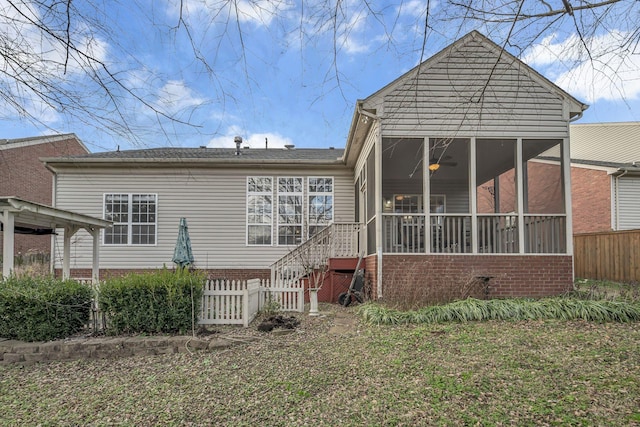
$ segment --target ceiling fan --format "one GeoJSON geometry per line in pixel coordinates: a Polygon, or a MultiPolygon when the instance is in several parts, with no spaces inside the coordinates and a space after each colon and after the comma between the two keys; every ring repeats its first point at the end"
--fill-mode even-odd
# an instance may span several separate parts
{"type": "Polygon", "coordinates": [[[438,157],[434,156],[430,158],[429,163],[428,169],[432,172],[436,171],[442,166],[457,166],[457,162],[453,161],[449,161],[452,157],[448,155],[444,156],[438,157]]]}

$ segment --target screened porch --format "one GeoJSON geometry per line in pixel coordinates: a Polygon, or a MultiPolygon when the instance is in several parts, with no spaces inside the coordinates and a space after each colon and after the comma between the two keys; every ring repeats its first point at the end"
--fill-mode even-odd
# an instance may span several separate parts
{"type": "MultiPolygon", "coordinates": [[[[383,138],[381,148],[381,207],[380,214],[382,251],[388,253],[523,254],[563,254],[568,252],[567,211],[564,151],[561,139],[415,138],[383,138]]],[[[369,161],[359,179],[371,182],[375,177],[374,163],[369,161]]],[[[374,236],[375,218],[369,216],[367,226],[369,244],[374,236]]],[[[370,203],[375,200],[360,183],[363,199],[370,203]]],[[[371,206],[362,206],[369,214],[373,214],[371,206]]]]}

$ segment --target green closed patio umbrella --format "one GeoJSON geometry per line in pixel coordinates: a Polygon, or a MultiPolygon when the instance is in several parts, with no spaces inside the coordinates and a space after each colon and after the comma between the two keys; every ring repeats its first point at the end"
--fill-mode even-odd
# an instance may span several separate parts
{"type": "Polygon", "coordinates": [[[188,229],[186,218],[181,218],[180,221],[177,240],[172,261],[181,268],[188,266],[193,264],[194,260],[191,245],[188,229]]]}

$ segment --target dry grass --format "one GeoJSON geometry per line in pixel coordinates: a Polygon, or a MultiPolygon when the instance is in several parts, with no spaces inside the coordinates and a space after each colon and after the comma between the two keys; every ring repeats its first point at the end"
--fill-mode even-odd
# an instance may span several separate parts
{"type": "MultiPolygon", "coordinates": [[[[598,324],[581,321],[472,322],[418,326],[373,326],[357,323],[353,330],[338,336],[327,333],[333,317],[313,318],[304,315],[302,328],[295,334],[276,337],[233,328],[224,328],[225,335],[237,332],[257,335],[258,341],[224,351],[96,361],[81,361],[21,367],[0,367],[0,409],[4,425],[130,425],[313,426],[518,425],[637,425],[640,421],[640,330],[636,324],[598,324]]],[[[323,305],[320,309],[352,313],[351,309],[323,305]]]]}

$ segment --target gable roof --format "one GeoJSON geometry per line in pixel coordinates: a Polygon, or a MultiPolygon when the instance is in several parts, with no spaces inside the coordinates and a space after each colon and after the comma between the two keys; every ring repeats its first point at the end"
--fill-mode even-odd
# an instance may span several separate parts
{"type": "Polygon", "coordinates": [[[291,166],[310,165],[336,166],[343,165],[342,158],[344,150],[331,148],[325,149],[282,149],[278,148],[264,149],[241,149],[240,154],[236,155],[236,149],[226,148],[184,148],[167,147],[159,148],[103,152],[72,156],[48,158],[40,159],[50,168],[58,166],[71,165],[96,165],[113,166],[125,163],[151,167],[158,166],[169,166],[173,164],[186,165],[223,165],[240,166],[263,165],[291,166]]]}
{"type": "Polygon", "coordinates": [[[48,143],[52,143],[74,139],[88,154],[89,151],[82,141],[73,133],[67,133],[69,134],[50,135],[30,137],[10,139],[0,139],[0,150],[7,150],[48,143]]]}
{"type": "MultiPolygon", "coordinates": [[[[460,61],[462,57],[468,58],[465,48],[476,53],[474,59],[482,58],[487,62],[493,62],[493,57],[498,59],[488,75],[492,76],[497,64],[512,70],[520,76],[527,76],[528,81],[555,100],[562,113],[565,120],[578,118],[588,106],[581,102],[495,43],[477,31],[472,31],[366,98],[357,102],[345,150],[347,154],[347,163],[352,164],[357,156],[370,127],[371,118],[384,120],[389,115],[398,113],[384,111],[385,99],[389,97],[389,103],[398,106],[409,105],[402,97],[396,94],[409,87],[417,93],[423,91],[423,86],[428,79],[425,75],[433,69],[434,79],[434,84],[445,85],[442,81],[437,79],[436,69],[450,57],[460,61]],[[418,82],[418,76],[422,76],[425,81],[418,82]],[[480,47],[485,51],[479,52],[476,47],[480,47]],[[365,127],[368,123],[369,128],[365,127]]],[[[471,86],[472,80],[461,80],[473,75],[473,71],[460,78],[461,86],[471,86]]],[[[452,62],[459,69],[473,67],[468,62],[452,62]]],[[[468,101],[469,105],[480,105],[484,103],[468,101]]],[[[447,104],[443,104],[440,108],[447,108],[447,104]]],[[[495,84],[500,84],[499,78],[495,84]]],[[[467,96],[473,95],[472,91],[467,96]]]]}
{"type": "Polygon", "coordinates": [[[554,92],[571,104],[573,116],[577,115],[588,108],[588,105],[581,102],[516,57],[476,30],[474,30],[443,49],[392,82],[375,92],[364,100],[364,106],[394,90],[408,80],[414,78],[416,74],[430,67],[434,64],[439,62],[453,51],[458,49],[468,43],[474,41],[478,41],[486,48],[494,53],[502,59],[503,58],[511,62],[516,62],[523,66],[522,71],[526,72],[539,83],[547,88],[550,92],[554,92]]]}

